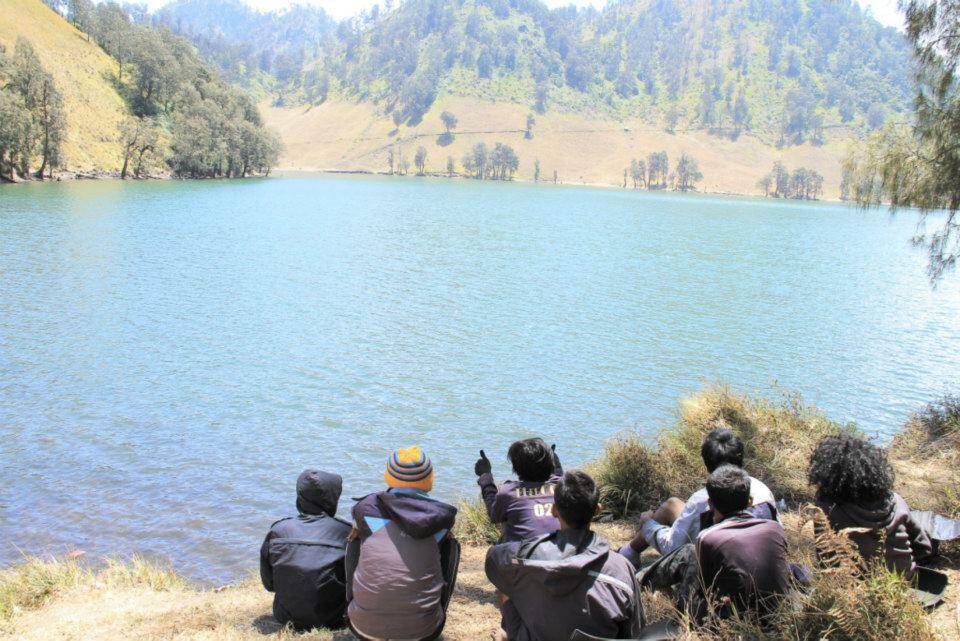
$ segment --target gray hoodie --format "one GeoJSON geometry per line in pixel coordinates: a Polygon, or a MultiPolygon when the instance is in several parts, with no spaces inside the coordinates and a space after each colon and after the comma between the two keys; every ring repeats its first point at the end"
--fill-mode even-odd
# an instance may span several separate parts
{"type": "Polygon", "coordinates": [[[858,546],[861,556],[869,562],[883,552],[887,568],[901,573],[909,580],[915,572],[918,561],[932,554],[932,547],[929,537],[912,517],[907,502],[899,495],[892,492],[887,499],[875,505],[864,505],[818,501],[818,505],[826,514],[832,528],[836,531],[852,528],[866,528],[870,532],[850,532],[849,536],[858,546]]]}
{"type": "Polygon", "coordinates": [[[505,630],[512,641],[566,641],[576,629],[597,636],[611,638],[634,638],[645,624],[639,587],[631,565],[625,558],[610,550],[608,543],[603,537],[589,530],[561,530],[548,535],[493,546],[488,552],[485,567],[487,576],[496,588],[510,599],[507,606],[519,616],[504,616],[505,630]]]}

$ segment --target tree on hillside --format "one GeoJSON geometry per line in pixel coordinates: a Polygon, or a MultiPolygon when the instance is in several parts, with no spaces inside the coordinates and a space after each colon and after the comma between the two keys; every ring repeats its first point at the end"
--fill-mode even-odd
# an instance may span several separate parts
{"type": "Polygon", "coordinates": [[[447,161],[447,177],[453,177],[456,172],[454,159],[452,156],[448,156],[447,161]]]}
{"type": "Polygon", "coordinates": [[[544,114],[547,108],[547,103],[550,91],[548,83],[543,82],[538,82],[535,88],[534,96],[535,100],[534,105],[534,109],[537,113],[544,114]]]}
{"type": "Polygon", "coordinates": [[[633,188],[637,190],[642,183],[646,187],[646,161],[634,159],[631,162],[630,173],[633,183],[633,188]]]}
{"type": "Polygon", "coordinates": [[[159,130],[155,122],[145,117],[138,118],[130,117],[125,120],[121,126],[121,143],[123,150],[123,159],[121,173],[121,179],[127,179],[131,163],[133,163],[133,175],[138,178],[143,176],[145,171],[150,171],[154,165],[153,158],[160,155],[159,145],[160,141],[159,130]]]}
{"type": "Polygon", "coordinates": [[[666,187],[668,181],[669,171],[669,161],[667,153],[664,151],[650,153],[647,160],[647,189],[658,189],[666,187]]]}
{"type": "Polygon", "coordinates": [[[456,128],[458,124],[458,119],[451,111],[443,111],[439,116],[447,134],[452,134],[452,130],[456,128]]]}
{"type": "Polygon", "coordinates": [[[534,182],[539,182],[541,175],[541,165],[539,159],[535,159],[534,164],[534,182]]]}
{"type": "Polygon", "coordinates": [[[496,180],[512,180],[514,173],[519,169],[519,159],[511,146],[501,143],[496,143],[489,160],[490,168],[490,177],[496,180]]]}
{"type": "Polygon", "coordinates": [[[44,72],[40,85],[40,93],[38,98],[36,118],[39,129],[39,142],[41,157],[41,164],[36,173],[37,178],[44,180],[45,171],[49,169],[51,178],[53,169],[63,164],[62,147],[66,132],[66,122],[62,97],[54,82],[53,77],[44,72]]]}
{"type": "Polygon", "coordinates": [[[526,119],[526,126],[524,135],[525,139],[529,140],[533,138],[533,133],[532,129],[536,122],[536,120],[533,114],[529,113],[526,119]]]}
{"type": "Polygon", "coordinates": [[[486,177],[487,170],[488,156],[487,146],[483,142],[475,143],[473,148],[463,156],[462,163],[465,171],[473,175],[474,179],[482,179],[486,177]]]}
{"type": "Polygon", "coordinates": [[[887,202],[892,213],[904,207],[916,207],[921,213],[921,222],[932,212],[945,209],[946,215],[941,226],[932,232],[923,227],[914,240],[928,251],[928,273],[933,283],[955,268],[960,254],[960,223],[957,218],[960,205],[960,85],[957,78],[960,67],[960,5],[954,0],[904,0],[902,4],[907,18],[907,35],[912,43],[917,66],[918,93],[915,105],[915,122],[911,129],[889,125],[872,135],[863,149],[845,160],[845,174],[851,177],[850,189],[855,200],[863,206],[877,206],[887,202]]]}
{"type": "Polygon", "coordinates": [[[14,181],[16,172],[22,163],[21,156],[29,154],[32,121],[31,116],[24,103],[22,96],[14,92],[0,89],[0,177],[14,181]]]}
{"type": "Polygon", "coordinates": [[[118,62],[118,81],[123,82],[124,63],[128,58],[134,32],[128,15],[124,9],[112,2],[97,5],[96,10],[97,41],[103,49],[118,62]]]}
{"type": "Polygon", "coordinates": [[[774,189],[773,196],[779,198],[785,198],[789,197],[790,185],[790,173],[781,161],[776,161],[773,166],[771,173],[774,189]]]}
{"type": "MultiPolygon", "coordinates": [[[[66,126],[62,97],[52,77],[44,68],[31,43],[20,36],[16,42],[13,60],[9,60],[2,53],[5,79],[0,79],[4,91],[17,96],[5,100],[5,109],[12,120],[6,128],[7,145],[14,144],[7,151],[8,157],[13,151],[19,172],[24,178],[29,174],[30,162],[35,151],[40,151],[41,164],[35,176],[41,180],[56,167],[62,165],[62,144],[65,138],[66,126]]],[[[13,161],[11,157],[9,169],[13,169],[13,161]]]]}
{"type": "Polygon", "coordinates": [[[304,75],[303,84],[305,96],[311,105],[318,105],[324,103],[329,95],[330,87],[330,76],[327,70],[318,65],[315,65],[304,75]]]}
{"type": "Polygon", "coordinates": [[[95,11],[93,2],[90,0],[69,0],[67,4],[67,16],[69,21],[78,29],[86,34],[89,41],[94,23],[95,11]]]}
{"type": "Polygon", "coordinates": [[[427,156],[427,149],[423,146],[419,146],[415,153],[414,161],[417,171],[417,175],[421,176],[425,174],[425,164],[427,156]]]}
{"type": "Polygon", "coordinates": [[[770,193],[770,189],[772,185],[773,181],[771,174],[765,174],[757,183],[757,187],[764,191],[764,197],[769,197],[770,193]]]}
{"type": "Polygon", "coordinates": [[[695,183],[703,179],[703,175],[699,169],[697,160],[685,153],[682,153],[676,168],[675,179],[676,189],[680,191],[687,191],[695,188],[695,183]]]}
{"type": "Polygon", "coordinates": [[[392,146],[387,149],[387,159],[389,170],[389,175],[393,175],[395,166],[395,152],[392,146]]]}

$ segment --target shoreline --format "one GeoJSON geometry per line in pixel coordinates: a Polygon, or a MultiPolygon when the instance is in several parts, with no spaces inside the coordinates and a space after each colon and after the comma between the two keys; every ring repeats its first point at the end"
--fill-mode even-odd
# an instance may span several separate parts
{"type": "Polygon", "coordinates": [[[526,178],[516,178],[504,181],[498,180],[478,180],[458,173],[452,176],[445,173],[429,172],[422,175],[411,173],[406,175],[365,169],[349,169],[306,167],[277,167],[270,172],[278,176],[289,175],[348,175],[406,179],[415,178],[429,178],[478,182],[479,183],[513,183],[543,187],[579,187],[636,193],[684,195],[717,196],[777,202],[847,204],[848,201],[830,198],[806,199],[786,199],[770,197],[755,193],[724,190],[704,190],[694,189],[686,191],[671,189],[636,189],[611,183],[593,182],[560,181],[555,183],[551,180],[534,181],[526,178]]]}
{"type": "Polygon", "coordinates": [[[764,196],[756,193],[727,190],[705,190],[693,189],[686,191],[671,189],[637,189],[609,183],[593,182],[560,181],[555,183],[551,180],[534,181],[526,178],[516,178],[504,181],[496,180],[478,180],[458,173],[452,176],[445,173],[429,172],[422,175],[412,174],[401,174],[363,169],[352,169],[301,167],[278,167],[263,175],[250,175],[244,178],[179,178],[169,174],[159,174],[141,177],[120,178],[119,172],[114,170],[86,170],[57,172],[53,177],[41,180],[33,177],[27,179],[19,178],[13,181],[5,178],[0,181],[0,185],[45,184],[79,181],[119,181],[124,182],[241,180],[249,178],[260,178],[281,177],[287,175],[328,175],[361,176],[403,178],[433,178],[437,179],[471,181],[482,183],[514,183],[542,187],[576,187],[638,193],[714,196],[778,202],[844,204],[851,203],[838,199],[828,198],[806,199],[787,199],[764,196]]]}

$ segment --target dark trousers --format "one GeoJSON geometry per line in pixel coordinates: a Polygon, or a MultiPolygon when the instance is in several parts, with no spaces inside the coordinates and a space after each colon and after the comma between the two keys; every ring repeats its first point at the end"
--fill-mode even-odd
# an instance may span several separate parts
{"type": "Polygon", "coordinates": [[[699,569],[695,545],[689,543],[659,558],[638,576],[641,588],[671,593],[678,608],[687,611],[692,617],[697,618],[703,614],[704,603],[701,595],[699,569]]]}

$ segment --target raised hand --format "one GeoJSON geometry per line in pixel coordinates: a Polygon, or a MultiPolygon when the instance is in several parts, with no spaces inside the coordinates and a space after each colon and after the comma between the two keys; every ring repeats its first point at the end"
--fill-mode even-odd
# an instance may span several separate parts
{"type": "Polygon", "coordinates": [[[554,470],[555,474],[562,475],[563,473],[563,469],[559,458],[556,452],[556,444],[552,444],[551,449],[553,457],[554,465],[554,470]]]}
{"type": "Polygon", "coordinates": [[[490,461],[483,450],[480,450],[480,458],[476,461],[474,469],[476,475],[479,476],[492,472],[492,466],[490,461]]]}

